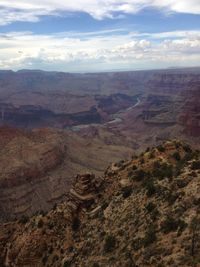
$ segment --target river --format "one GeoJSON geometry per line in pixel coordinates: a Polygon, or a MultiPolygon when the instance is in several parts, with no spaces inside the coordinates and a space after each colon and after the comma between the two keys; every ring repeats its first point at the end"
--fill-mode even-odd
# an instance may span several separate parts
{"type": "MultiPolygon", "coordinates": [[[[112,115],[112,119],[109,121],[103,124],[103,125],[107,125],[120,123],[124,120],[121,117],[123,114],[130,111],[136,107],[141,103],[141,101],[138,96],[137,101],[133,106],[132,106],[123,110],[121,110],[118,112],[112,115]]],[[[84,125],[79,125],[71,127],[70,128],[71,130],[76,131],[80,131],[82,129],[86,128],[90,126],[97,126],[97,127],[101,125],[102,124],[88,124],[84,125]]]]}

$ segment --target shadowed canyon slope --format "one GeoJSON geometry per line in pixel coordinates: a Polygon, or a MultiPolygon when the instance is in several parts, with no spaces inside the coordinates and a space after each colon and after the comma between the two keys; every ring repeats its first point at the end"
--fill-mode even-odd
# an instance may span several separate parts
{"type": "Polygon", "coordinates": [[[17,221],[0,225],[0,254],[1,266],[23,267],[28,266],[83,267],[90,266],[95,267],[148,266],[152,267],[199,266],[200,262],[200,242],[198,237],[200,233],[199,225],[200,221],[199,211],[200,207],[200,152],[183,143],[176,141],[168,142],[146,151],[139,156],[135,156],[130,160],[111,165],[100,178],[90,174],[78,175],[66,196],[66,201],[60,204],[48,213],[42,213],[31,218],[24,217],[17,221]]]}

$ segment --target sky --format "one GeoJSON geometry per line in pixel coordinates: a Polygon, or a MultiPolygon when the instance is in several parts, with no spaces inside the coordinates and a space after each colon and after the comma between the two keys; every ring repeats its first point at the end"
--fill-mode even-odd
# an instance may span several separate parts
{"type": "Polygon", "coordinates": [[[61,0],[0,0],[0,69],[37,69],[70,72],[88,72],[122,70],[155,69],[163,68],[200,66],[200,0],[61,0]]]}

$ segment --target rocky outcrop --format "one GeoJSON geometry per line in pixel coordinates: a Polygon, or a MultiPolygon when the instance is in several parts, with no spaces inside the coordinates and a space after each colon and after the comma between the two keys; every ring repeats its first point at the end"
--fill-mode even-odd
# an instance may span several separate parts
{"type": "Polygon", "coordinates": [[[154,148],[148,149],[139,156],[134,156],[131,160],[120,162],[107,169],[104,176],[100,179],[89,173],[77,175],[65,202],[58,205],[46,214],[43,213],[32,217],[10,223],[0,224],[0,265],[7,267],[39,267],[50,266],[54,267],[67,266],[73,267],[104,266],[137,266],[152,267],[159,266],[168,267],[183,266],[181,267],[199,266],[200,244],[198,237],[200,233],[199,225],[200,219],[199,213],[200,193],[199,175],[200,163],[200,151],[194,151],[186,144],[176,140],[167,142],[154,148]]]}

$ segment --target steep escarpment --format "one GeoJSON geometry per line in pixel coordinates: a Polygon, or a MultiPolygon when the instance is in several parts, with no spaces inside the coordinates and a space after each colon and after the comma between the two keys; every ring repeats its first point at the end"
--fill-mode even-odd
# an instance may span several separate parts
{"type": "MultiPolygon", "coordinates": [[[[63,161],[67,149],[60,136],[55,133],[50,131],[40,130],[33,132],[24,132],[9,128],[1,128],[1,137],[0,168],[0,185],[1,197],[0,195],[1,202],[0,206],[1,212],[1,220],[8,218],[12,215],[13,217],[21,215],[26,212],[30,214],[37,210],[37,206],[47,206],[49,205],[44,203],[51,200],[55,192],[48,184],[50,180],[49,174],[60,167],[63,161]]],[[[60,185],[57,180],[54,184],[60,185]]]]}
{"type": "Polygon", "coordinates": [[[97,174],[102,174],[109,161],[118,160],[122,157],[128,158],[133,150],[122,145],[117,145],[113,144],[109,145],[103,143],[102,141],[93,139],[91,143],[91,137],[80,137],[73,133],[48,129],[41,129],[30,131],[19,130],[7,127],[1,127],[0,130],[0,221],[22,217],[22,215],[32,215],[37,212],[43,210],[49,210],[56,203],[65,199],[67,190],[69,190],[74,176],[77,172],[91,171],[97,174]],[[98,153],[98,158],[95,154],[98,153]]]}
{"type": "Polygon", "coordinates": [[[200,83],[194,83],[191,85],[191,89],[186,90],[183,94],[185,101],[184,105],[182,106],[182,110],[181,114],[179,118],[180,122],[183,126],[186,134],[195,137],[199,137],[200,135],[200,83]]]}
{"type": "Polygon", "coordinates": [[[131,160],[119,162],[110,166],[100,178],[90,174],[78,175],[70,191],[67,195],[67,201],[56,206],[52,211],[29,218],[25,217],[18,221],[0,225],[0,257],[2,266],[64,266],[83,267],[90,266],[94,267],[101,266],[149,266],[153,267],[166,266],[199,266],[200,260],[199,226],[200,220],[200,210],[199,206],[200,194],[200,152],[192,150],[188,145],[177,141],[170,141],[146,151],[138,156],[133,156],[131,160]]]}

